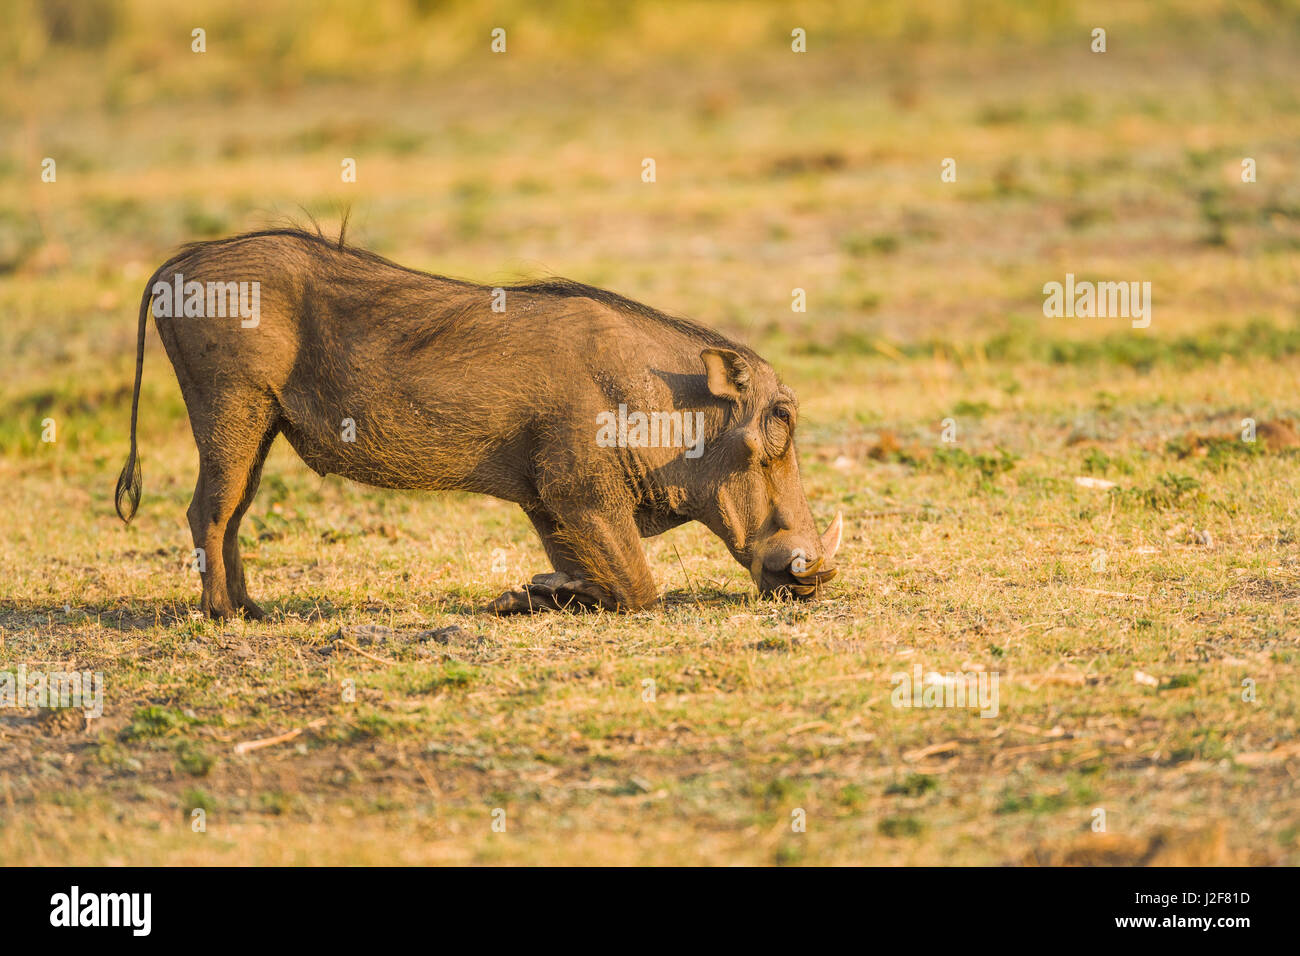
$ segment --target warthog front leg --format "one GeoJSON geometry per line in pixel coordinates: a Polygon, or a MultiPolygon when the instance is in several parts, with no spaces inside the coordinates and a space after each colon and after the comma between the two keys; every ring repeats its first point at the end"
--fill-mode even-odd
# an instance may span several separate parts
{"type": "Polygon", "coordinates": [[[572,514],[565,520],[557,520],[548,511],[526,510],[556,571],[537,575],[524,587],[505,592],[488,606],[487,611],[499,614],[525,613],[548,609],[571,610],[604,608],[610,610],[636,610],[656,603],[658,596],[631,512],[612,515],[579,511],[572,514]]]}

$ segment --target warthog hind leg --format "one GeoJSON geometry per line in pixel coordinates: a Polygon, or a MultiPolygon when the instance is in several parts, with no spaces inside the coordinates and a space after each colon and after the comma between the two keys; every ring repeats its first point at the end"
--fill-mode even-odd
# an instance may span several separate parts
{"type": "Polygon", "coordinates": [[[200,419],[191,418],[200,459],[199,477],[188,515],[195,547],[202,550],[206,566],[202,573],[203,587],[201,606],[204,615],[220,619],[235,617],[241,610],[250,617],[262,617],[261,609],[248,598],[242,561],[238,549],[238,526],[257,489],[263,462],[276,433],[271,399],[258,397],[251,401],[240,395],[241,401],[227,400],[200,419]]]}
{"type": "Polygon", "coordinates": [[[226,569],[227,587],[232,606],[237,610],[242,610],[249,619],[259,620],[265,617],[265,612],[248,596],[245,573],[238,541],[239,527],[258,489],[265,458],[278,433],[278,428],[273,426],[267,432],[255,456],[240,503],[227,523],[223,546],[223,557],[226,569]]]}

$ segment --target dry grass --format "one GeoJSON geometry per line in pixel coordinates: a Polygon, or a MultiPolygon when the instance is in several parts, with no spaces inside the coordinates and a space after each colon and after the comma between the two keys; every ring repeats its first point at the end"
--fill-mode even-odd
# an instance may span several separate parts
{"type": "Polygon", "coordinates": [[[1202,4],[1215,29],[1187,29],[1175,18],[1111,31],[1112,53],[1098,58],[1060,32],[1078,19],[1002,23],[1016,50],[938,19],[928,40],[899,33],[870,57],[852,50],[871,22],[799,60],[755,8],[712,58],[663,38],[629,62],[612,55],[576,72],[562,51],[443,63],[436,52],[372,79],[300,75],[294,55],[217,93],[137,79],[112,56],[55,51],[30,70],[49,85],[0,116],[0,254],[1,447],[0,668],[74,665],[106,674],[106,715],[88,726],[31,711],[0,711],[0,861],[46,863],[1300,863],[1297,456],[1287,441],[1240,442],[1240,420],[1298,421],[1300,192],[1293,32],[1202,4]],[[804,478],[818,520],[846,511],[843,574],[816,605],[762,603],[716,539],[694,526],[646,542],[666,603],[654,613],[491,620],[472,610],[545,563],[518,509],[482,498],[401,496],[317,478],[280,443],[243,533],[252,590],[271,620],[223,625],[193,619],[198,581],[184,568],[195,457],[175,380],[151,332],[141,430],[146,498],[129,530],[112,515],[111,486],[125,452],[135,305],[144,278],[176,241],[259,226],[301,203],[327,220],[351,202],[356,240],[412,265],[488,281],[547,271],[601,284],[740,335],[769,358],[802,396],[804,478]],[[1041,318],[1041,286],[1067,273],[1154,283],[1154,324],[1041,318]],[[997,672],[1000,714],[891,706],[892,674],[922,670],[997,672]],[[123,69],[122,102],[78,104],[65,89],[87,59],[123,69]],[[312,726],[292,740],[239,755],[235,744],[312,726]],[[60,156],[58,184],[38,183],[41,156],[60,156]],[[341,157],[358,157],[359,183],[338,183],[341,157]],[[1258,159],[1260,183],[1239,183],[1241,156],[1258,159]],[[958,183],[938,182],[942,157],[958,157],[958,183]],[[790,312],[791,288],[808,290],[809,313],[790,312]],[[659,182],[639,180],[645,155],[657,157],[659,182]],[[374,635],[331,636],[364,623],[392,629],[374,635]],[[1077,485],[1078,475],[1114,481],[1111,491],[1077,485]],[[40,442],[42,419],[56,420],[58,441],[40,442]],[[207,832],[191,832],[193,809],[206,809],[207,832]],[[1108,833],[1091,832],[1095,809],[1106,810],[1108,833]],[[941,441],[943,419],[956,421],[957,443],[941,441]]]}

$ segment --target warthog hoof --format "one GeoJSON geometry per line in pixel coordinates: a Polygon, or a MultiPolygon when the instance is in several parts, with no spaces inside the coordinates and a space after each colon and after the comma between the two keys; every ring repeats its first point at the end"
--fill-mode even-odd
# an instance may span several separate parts
{"type": "Polygon", "coordinates": [[[546,610],[587,610],[605,606],[606,600],[602,590],[584,580],[573,578],[561,572],[550,572],[536,575],[529,584],[506,591],[485,608],[486,612],[501,615],[536,612],[546,610]]]}

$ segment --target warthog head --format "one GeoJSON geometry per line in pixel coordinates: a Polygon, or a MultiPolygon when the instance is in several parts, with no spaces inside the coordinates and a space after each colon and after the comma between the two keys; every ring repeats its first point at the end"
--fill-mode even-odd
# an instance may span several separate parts
{"type": "Polygon", "coordinates": [[[823,534],[818,535],[802,484],[794,441],[799,406],[792,390],[779,382],[765,362],[752,362],[731,349],[711,348],[702,352],[710,393],[730,403],[724,426],[706,443],[706,451],[700,462],[706,474],[703,489],[696,487],[695,517],[721,538],[764,594],[784,593],[803,598],[813,595],[819,585],[836,576],[834,558],[842,536],[842,515],[838,514],[823,534]]]}

